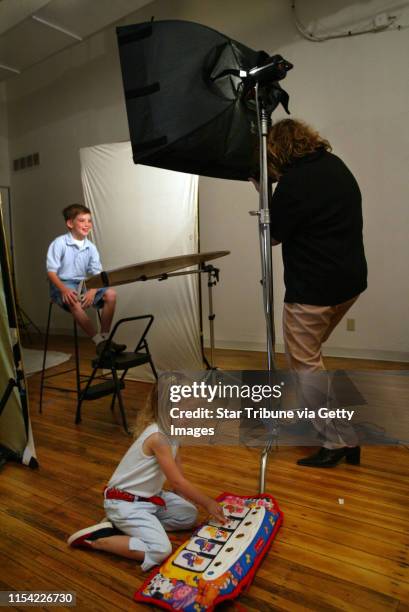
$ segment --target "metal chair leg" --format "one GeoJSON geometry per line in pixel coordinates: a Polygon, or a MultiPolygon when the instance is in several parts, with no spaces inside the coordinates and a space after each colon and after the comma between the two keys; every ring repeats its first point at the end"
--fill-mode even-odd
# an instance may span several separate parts
{"type": "Polygon", "coordinates": [[[114,391],[113,394],[110,407],[111,412],[115,411],[114,410],[116,397],[116,391],[114,391]]]}
{"type": "Polygon", "coordinates": [[[151,357],[151,354],[149,348],[148,343],[145,339],[144,343],[146,351],[149,359],[149,363],[154,376],[157,381],[158,379],[158,375],[155,366],[151,357]]]}
{"type": "MultiPolygon", "coordinates": [[[[51,326],[52,309],[54,302],[50,301],[49,306],[46,332],[45,337],[42,366],[40,384],[40,391],[39,412],[42,413],[42,407],[44,388],[51,388],[59,391],[72,392],[73,390],[69,388],[64,388],[53,386],[46,386],[45,383],[46,379],[68,373],[74,370],[73,368],[47,376],[45,374],[47,354],[48,350],[50,326],[51,326]]],[[[79,413],[79,421],[80,419],[80,405],[81,387],[80,358],[78,336],[78,329],[75,319],[73,319],[74,343],[74,352],[76,380],[77,408],[77,419],[79,413]]],[[[67,308],[63,309],[68,312],[67,308]]]]}
{"type": "Polygon", "coordinates": [[[156,369],[150,356],[150,353],[149,356],[149,363],[154,376],[157,381],[158,379],[158,375],[156,369]]]}
{"type": "Polygon", "coordinates": [[[80,371],[79,356],[78,333],[77,325],[75,319],[73,319],[74,337],[75,360],[76,374],[77,401],[78,403],[81,393],[81,384],[80,371]]]}
{"type": "Polygon", "coordinates": [[[49,306],[47,323],[43,354],[43,359],[41,376],[40,389],[40,393],[39,412],[41,415],[42,411],[42,403],[43,397],[44,381],[46,360],[48,348],[49,335],[49,331],[51,319],[52,307],[53,304],[50,300],[49,306]]]}
{"type": "Polygon", "coordinates": [[[116,394],[117,398],[118,396],[118,401],[122,418],[124,428],[127,434],[130,434],[128,427],[126,415],[121,393],[120,384],[115,367],[113,366],[111,370],[115,386],[116,394]]]}
{"type": "Polygon", "coordinates": [[[158,380],[158,375],[154,364],[152,359],[147,340],[145,339],[144,339],[141,345],[141,346],[145,351],[148,357],[148,362],[151,368],[153,374],[156,380],[158,380]]]}
{"type": "Polygon", "coordinates": [[[94,368],[86,383],[86,384],[83,390],[80,390],[79,396],[78,397],[76,415],[75,420],[75,424],[79,424],[81,421],[81,411],[82,403],[93,380],[94,380],[97,370],[97,368],[94,368]]]}
{"type": "Polygon", "coordinates": [[[81,411],[82,399],[82,395],[78,398],[77,405],[75,420],[75,423],[76,425],[80,423],[81,421],[81,411]]]}

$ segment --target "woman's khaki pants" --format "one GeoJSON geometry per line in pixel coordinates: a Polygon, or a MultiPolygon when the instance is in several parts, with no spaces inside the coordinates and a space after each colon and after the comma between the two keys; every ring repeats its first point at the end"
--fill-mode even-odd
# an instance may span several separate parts
{"type": "MultiPolygon", "coordinates": [[[[294,303],[284,303],[283,328],[286,353],[290,368],[295,372],[300,407],[316,411],[321,407],[328,407],[330,395],[329,381],[322,358],[322,344],[327,340],[334,329],[358,298],[357,296],[345,302],[334,306],[322,306],[294,303]]],[[[318,431],[324,447],[333,449],[348,446],[356,446],[358,442],[355,432],[350,423],[341,419],[323,419],[317,418],[312,421],[314,426],[318,431]]]]}

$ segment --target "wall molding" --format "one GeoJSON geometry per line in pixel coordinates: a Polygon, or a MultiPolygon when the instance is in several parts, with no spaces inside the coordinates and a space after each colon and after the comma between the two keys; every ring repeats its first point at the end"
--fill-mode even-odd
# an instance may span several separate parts
{"type": "MultiPolygon", "coordinates": [[[[380,361],[404,362],[408,362],[408,370],[409,368],[409,352],[399,351],[348,348],[336,347],[326,347],[323,351],[324,356],[345,358],[358,359],[364,359],[380,361]]],[[[263,352],[266,351],[266,344],[261,342],[249,342],[243,341],[221,340],[217,339],[215,348],[230,350],[259,351],[263,352]]],[[[276,343],[276,353],[284,353],[284,343],[276,343]]],[[[204,338],[204,342],[205,348],[210,348],[210,342],[208,338],[204,338]]]]}
{"type": "MultiPolygon", "coordinates": [[[[408,362],[408,370],[409,368],[409,352],[384,350],[346,348],[338,347],[326,347],[323,351],[324,356],[345,358],[358,359],[365,359],[377,361],[408,362]]],[[[265,343],[259,342],[224,340],[217,339],[215,348],[230,350],[240,350],[254,352],[263,352],[267,349],[265,343]]],[[[52,328],[51,335],[63,335],[72,336],[73,332],[72,328],[52,328]]],[[[285,353],[283,343],[276,343],[276,353],[285,353]]],[[[204,338],[204,345],[206,349],[210,348],[210,342],[208,338],[204,338]]],[[[80,329],[78,335],[86,337],[80,329]]],[[[45,332],[45,329],[39,328],[45,332]]]]}

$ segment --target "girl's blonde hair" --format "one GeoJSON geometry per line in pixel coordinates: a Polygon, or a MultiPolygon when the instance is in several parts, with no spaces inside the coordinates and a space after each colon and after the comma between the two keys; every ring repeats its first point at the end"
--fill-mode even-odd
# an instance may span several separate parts
{"type": "Polygon", "coordinates": [[[284,169],[295,160],[307,155],[313,153],[319,149],[332,150],[330,143],[311,127],[302,121],[293,119],[284,119],[272,125],[269,131],[268,138],[268,171],[271,178],[278,180],[283,173],[284,169]]]}
{"type": "Polygon", "coordinates": [[[138,412],[136,424],[133,430],[134,439],[139,437],[144,430],[151,424],[156,423],[164,433],[170,433],[169,396],[169,387],[171,380],[166,380],[161,376],[161,386],[156,382],[153,386],[146,400],[143,408],[138,412]],[[161,392],[161,397],[158,396],[161,392]]]}
{"type": "Polygon", "coordinates": [[[150,391],[148,396],[142,409],[138,412],[136,424],[133,429],[133,434],[135,438],[139,437],[144,430],[150,425],[158,422],[158,383],[155,383],[150,391]]]}

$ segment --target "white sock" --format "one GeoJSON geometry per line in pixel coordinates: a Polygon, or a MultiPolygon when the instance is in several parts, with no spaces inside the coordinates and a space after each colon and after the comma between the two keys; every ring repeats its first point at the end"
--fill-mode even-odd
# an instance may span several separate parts
{"type": "Polygon", "coordinates": [[[109,333],[103,333],[101,332],[100,334],[103,339],[106,340],[109,338],[109,333]]]}
{"type": "Polygon", "coordinates": [[[102,334],[97,333],[97,334],[92,337],[92,341],[97,345],[100,343],[105,340],[105,339],[102,334]]]}

